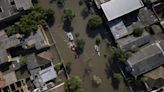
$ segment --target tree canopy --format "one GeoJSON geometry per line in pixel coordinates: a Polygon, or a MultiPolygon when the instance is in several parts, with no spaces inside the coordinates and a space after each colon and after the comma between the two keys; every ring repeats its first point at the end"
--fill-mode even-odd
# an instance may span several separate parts
{"type": "Polygon", "coordinates": [[[22,16],[22,18],[20,20],[19,26],[21,30],[22,33],[29,33],[33,31],[37,30],[39,24],[40,25],[45,25],[47,20],[48,20],[48,18],[53,16],[53,11],[51,9],[45,10],[39,7],[34,7],[36,8],[33,8],[29,14],[22,16]]]}
{"type": "Polygon", "coordinates": [[[72,21],[72,20],[75,16],[74,12],[70,9],[65,9],[64,12],[64,19],[68,21],[72,21]]]}
{"type": "Polygon", "coordinates": [[[22,66],[27,64],[27,56],[21,56],[20,59],[20,63],[22,66]]]}
{"type": "Polygon", "coordinates": [[[19,33],[20,29],[19,29],[18,25],[13,25],[11,26],[10,26],[6,28],[5,27],[5,32],[6,32],[8,36],[10,36],[14,34],[19,33]]]}
{"type": "Polygon", "coordinates": [[[66,80],[64,85],[65,89],[66,92],[84,92],[84,89],[82,87],[82,83],[81,79],[77,76],[73,76],[75,77],[71,77],[70,79],[66,80]]]}
{"type": "Polygon", "coordinates": [[[91,28],[96,28],[100,26],[103,22],[100,16],[96,15],[95,15],[91,16],[91,17],[88,21],[88,26],[91,28]]]}
{"type": "Polygon", "coordinates": [[[113,77],[118,80],[121,81],[123,80],[123,75],[122,77],[121,73],[113,73],[113,77]]]}
{"type": "MultiPolygon", "coordinates": [[[[34,19],[33,21],[33,16],[29,15],[24,15],[26,16],[23,16],[20,20],[19,26],[21,30],[21,33],[30,33],[35,30],[37,30],[37,23],[34,19]]],[[[35,16],[34,15],[34,17],[35,17],[35,16]]]]}
{"type": "Polygon", "coordinates": [[[123,62],[124,62],[128,59],[129,55],[126,51],[120,48],[113,48],[113,51],[112,58],[114,61],[123,62]]]}

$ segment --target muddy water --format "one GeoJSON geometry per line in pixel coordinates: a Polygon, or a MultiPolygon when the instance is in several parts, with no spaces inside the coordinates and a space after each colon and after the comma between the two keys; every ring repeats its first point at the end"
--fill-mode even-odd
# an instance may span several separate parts
{"type": "Polygon", "coordinates": [[[72,62],[72,67],[71,65],[72,70],[70,75],[73,76],[75,76],[76,75],[81,77],[83,81],[83,85],[85,89],[85,92],[127,92],[125,87],[123,83],[121,82],[118,90],[114,90],[111,83],[111,79],[106,77],[108,76],[107,75],[105,71],[106,67],[106,63],[108,63],[107,59],[105,58],[104,58],[103,54],[106,53],[106,46],[105,42],[102,42],[100,46],[100,48],[101,56],[96,55],[94,49],[95,38],[89,37],[88,36],[86,32],[86,27],[89,16],[87,18],[83,19],[83,16],[82,18],[81,13],[86,6],[84,4],[81,6],[79,6],[78,1],[79,0],[66,0],[65,3],[65,8],[69,8],[74,11],[76,16],[72,23],[73,31],[73,33],[77,33],[77,31],[80,35],[81,36],[79,37],[84,39],[86,44],[85,45],[84,53],[82,54],[78,60],[75,60],[74,57],[71,52],[67,45],[67,41],[66,34],[62,27],[63,27],[62,13],[63,9],[58,8],[55,3],[55,2],[50,4],[49,1],[50,0],[39,0],[41,6],[45,8],[50,8],[54,10],[55,12],[55,23],[51,28],[52,31],[56,40],[56,43],[58,47],[65,62],[70,61],[72,62]],[[102,84],[97,88],[96,88],[92,86],[92,82],[91,80],[93,75],[98,75],[102,80],[102,84]],[[87,65],[87,62],[90,62],[92,67],[92,72],[88,75],[85,74],[84,71],[87,65]]]}

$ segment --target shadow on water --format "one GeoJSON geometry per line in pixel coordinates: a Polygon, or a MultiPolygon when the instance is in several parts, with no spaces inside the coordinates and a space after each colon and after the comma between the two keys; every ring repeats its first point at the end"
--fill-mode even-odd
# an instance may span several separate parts
{"type": "Polygon", "coordinates": [[[106,67],[105,71],[107,76],[107,78],[112,80],[112,84],[111,82],[113,88],[116,90],[120,89],[119,88],[120,80],[119,80],[115,78],[114,79],[114,75],[113,77],[114,73],[120,73],[119,69],[118,68],[118,67],[114,61],[113,63],[110,59],[108,63],[106,63],[106,67]]]}
{"type": "Polygon", "coordinates": [[[85,7],[82,11],[81,14],[82,18],[85,19],[89,16],[90,12],[89,12],[88,8],[85,7]]]}
{"type": "Polygon", "coordinates": [[[49,27],[52,27],[54,25],[55,21],[55,17],[53,15],[49,16],[49,17],[46,21],[49,27]]]}
{"type": "Polygon", "coordinates": [[[71,25],[71,21],[65,20],[64,23],[63,28],[65,32],[72,32],[73,31],[73,27],[71,25]]]}
{"type": "Polygon", "coordinates": [[[94,38],[100,33],[99,28],[94,28],[96,29],[90,28],[87,26],[86,31],[88,37],[93,38],[94,38]]]}

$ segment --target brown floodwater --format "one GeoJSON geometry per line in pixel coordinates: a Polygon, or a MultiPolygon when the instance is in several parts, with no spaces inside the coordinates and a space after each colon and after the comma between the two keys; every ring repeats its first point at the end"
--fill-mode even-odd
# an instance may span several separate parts
{"type": "Polygon", "coordinates": [[[100,48],[101,56],[99,56],[95,53],[94,48],[95,41],[95,37],[89,37],[86,31],[87,22],[90,15],[85,18],[83,18],[81,14],[82,12],[86,7],[84,4],[80,6],[79,5],[79,1],[77,0],[65,0],[65,4],[64,7],[67,8],[71,9],[74,13],[75,11],[75,17],[72,22],[73,34],[78,33],[80,34],[80,38],[83,38],[85,41],[85,45],[83,54],[81,55],[79,59],[75,59],[71,51],[68,47],[67,42],[68,42],[65,31],[63,29],[63,17],[62,19],[63,13],[63,9],[57,7],[55,0],[53,3],[49,3],[50,0],[39,0],[39,5],[40,5],[45,8],[50,8],[54,10],[55,14],[55,22],[53,26],[52,25],[51,30],[56,41],[57,46],[61,54],[61,55],[65,62],[72,62],[70,76],[80,76],[83,81],[83,86],[85,90],[85,92],[128,92],[123,82],[120,82],[119,87],[117,90],[113,88],[111,78],[108,78],[108,77],[105,71],[107,69],[106,64],[108,63],[108,59],[106,58],[102,55],[107,53],[106,45],[105,41],[102,41],[100,45],[100,48]],[[102,80],[102,82],[100,86],[98,87],[97,88],[92,85],[92,79],[93,75],[95,75],[99,76],[102,80]],[[87,66],[87,62],[90,62],[92,72],[90,72],[87,76],[84,71],[87,66]]]}

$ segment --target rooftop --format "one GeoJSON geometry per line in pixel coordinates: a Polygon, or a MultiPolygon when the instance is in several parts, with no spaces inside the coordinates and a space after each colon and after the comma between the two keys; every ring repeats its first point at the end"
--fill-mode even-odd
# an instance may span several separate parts
{"type": "Polygon", "coordinates": [[[30,70],[43,66],[43,65],[51,63],[51,61],[45,59],[38,56],[37,57],[34,53],[29,55],[28,54],[27,59],[28,59],[27,64],[28,69],[30,70]]]}
{"type": "Polygon", "coordinates": [[[21,9],[21,8],[25,10],[29,9],[33,6],[31,0],[14,0],[17,10],[21,9]]]}
{"type": "Polygon", "coordinates": [[[7,36],[4,30],[1,30],[0,33],[0,63],[2,63],[8,61],[8,56],[7,49],[12,48],[10,47],[14,47],[20,44],[20,39],[18,39],[19,37],[17,34],[10,37],[7,37],[7,36]]]}
{"type": "Polygon", "coordinates": [[[5,81],[5,86],[9,85],[13,83],[17,82],[17,80],[15,72],[10,72],[10,73],[3,75],[3,77],[5,81]]]}
{"type": "Polygon", "coordinates": [[[29,8],[33,6],[32,5],[31,0],[0,0],[0,7],[1,11],[0,14],[0,20],[2,20],[9,17],[19,13],[19,9],[22,8],[24,10],[31,9],[29,8]]]}
{"type": "Polygon", "coordinates": [[[162,29],[159,25],[153,24],[151,27],[152,30],[155,34],[162,33],[162,29]]]}
{"type": "Polygon", "coordinates": [[[43,81],[44,83],[56,78],[57,76],[56,71],[55,71],[53,66],[49,67],[40,71],[39,73],[40,77],[42,79],[42,83],[43,81]]]}
{"type": "Polygon", "coordinates": [[[138,47],[150,42],[151,38],[150,34],[145,31],[144,31],[142,35],[143,36],[138,37],[134,37],[133,35],[128,36],[121,39],[119,39],[117,40],[118,46],[126,50],[128,50],[132,49],[136,47],[138,47]]]}
{"type": "Polygon", "coordinates": [[[94,0],[95,3],[98,9],[102,8],[101,7],[101,4],[105,3],[111,0],[94,0]]]}
{"type": "Polygon", "coordinates": [[[115,19],[115,20],[108,22],[109,27],[115,39],[116,40],[121,38],[129,34],[129,33],[126,27],[121,19],[115,19]]]}
{"type": "Polygon", "coordinates": [[[17,13],[18,13],[14,4],[13,6],[10,1],[9,3],[10,0],[0,0],[0,5],[2,12],[0,12],[0,20],[4,19],[8,17],[17,13]]]}
{"type": "Polygon", "coordinates": [[[143,75],[145,76],[152,79],[156,80],[161,78],[164,79],[164,67],[162,66],[158,67],[158,68],[151,71],[143,75]]]}
{"type": "Polygon", "coordinates": [[[49,45],[49,42],[48,42],[45,34],[41,27],[40,26],[36,32],[32,32],[29,37],[25,39],[25,46],[26,44],[27,48],[29,47],[36,46],[34,47],[38,50],[46,47],[49,45]]]}
{"type": "Polygon", "coordinates": [[[158,20],[154,14],[151,10],[146,8],[146,7],[139,9],[139,12],[138,17],[139,17],[141,22],[146,26],[150,25],[158,21],[158,20]]]}
{"type": "Polygon", "coordinates": [[[102,9],[105,14],[106,17],[108,21],[110,21],[117,18],[129,13],[140,8],[144,6],[144,5],[141,0],[111,0],[105,3],[101,4],[102,9]]]}
{"type": "Polygon", "coordinates": [[[159,44],[163,43],[162,44],[164,43],[162,42],[158,43],[154,43],[148,46],[133,54],[127,61],[130,66],[132,69],[132,75],[137,76],[141,74],[145,73],[152,70],[153,69],[158,67],[162,65],[163,63],[164,65],[164,61],[163,48],[162,50],[163,46],[159,44]]]}

